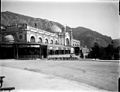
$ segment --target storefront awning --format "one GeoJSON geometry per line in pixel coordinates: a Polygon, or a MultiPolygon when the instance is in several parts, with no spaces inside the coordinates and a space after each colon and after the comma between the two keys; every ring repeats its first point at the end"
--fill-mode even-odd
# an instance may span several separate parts
{"type": "Polygon", "coordinates": [[[13,47],[13,45],[11,44],[5,44],[1,45],[1,47],[13,47]]]}
{"type": "Polygon", "coordinates": [[[40,47],[40,45],[19,45],[19,47],[22,47],[20,48],[25,47],[40,47]]]}

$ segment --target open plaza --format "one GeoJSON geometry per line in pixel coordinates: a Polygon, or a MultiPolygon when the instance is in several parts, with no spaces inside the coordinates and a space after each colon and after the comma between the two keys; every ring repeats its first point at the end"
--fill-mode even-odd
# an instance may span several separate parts
{"type": "Polygon", "coordinates": [[[27,60],[19,60],[11,59],[8,59],[4,60],[0,60],[0,75],[5,76],[3,87],[11,87],[11,86],[15,87],[15,90],[12,91],[15,92],[21,91],[19,92],[28,91],[39,91],[43,90],[43,91],[47,90],[51,91],[49,90],[56,91],[54,90],[61,91],[88,92],[109,92],[109,91],[113,92],[117,92],[118,88],[119,67],[119,61],[114,61],[106,60],[83,60],[85,59],[77,60],[49,60],[45,59],[27,60]]]}

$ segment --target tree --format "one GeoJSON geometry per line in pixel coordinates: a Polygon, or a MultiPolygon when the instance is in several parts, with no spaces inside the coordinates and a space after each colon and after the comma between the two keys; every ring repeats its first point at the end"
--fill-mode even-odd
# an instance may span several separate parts
{"type": "Polygon", "coordinates": [[[113,42],[112,40],[111,44],[109,44],[106,48],[107,59],[111,60],[112,59],[114,58],[114,51],[113,42]]]}
{"type": "Polygon", "coordinates": [[[99,58],[99,45],[96,41],[94,44],[94,47],[92,47],[92,52],[93,56],[92,54],[93,58],[97,59],[95,58],[99,58]]]}
{"type": "Polygon", "coordinates": [[[80,52],[80,57],[83,58],[83,53],[81,49],[80,52]]]}
{"type": "Polygon", "coordinates": [[[120,60],[120,46],[116,47],[114,49],[114,60],[120,60]]]}

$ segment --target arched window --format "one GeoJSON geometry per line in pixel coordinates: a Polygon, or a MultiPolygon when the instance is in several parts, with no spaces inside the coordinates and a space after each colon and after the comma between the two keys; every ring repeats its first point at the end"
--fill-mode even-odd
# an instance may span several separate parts
{"type": "Polygon", "coordinates": [[[42,38],[40,36],[39,39],[38,43],[42,43],[42,38]]]}
{"type": "Polygon", "coordinates": [[[31,36],[30,42],[35,42],[35,37],[33,36],[31,36]]]}
{"type": "Polygon", "coordinates": [[[57,40],[56,39],[55,44],[58,44],[57,40]]]}
{"type": "Polygon", "coordinates": [[[45,39],[45,44],[48,44],[48,39],[45,39]]]}
{"type": "Polygon", "coordinates": [[[50,44],[53,44],[53,40],[51,40],[50,44]]]}
{"type": "Polygon", "coordinates": [[[69,42],[69,40],[70,39],[66,38],[66,45],[67,45],[71,44],[69,42]]]}
{"type": "Polygon", "coordinates": [[[19,36],[20,41],[23,37],[22,35],[19,35],[19,36]]]}

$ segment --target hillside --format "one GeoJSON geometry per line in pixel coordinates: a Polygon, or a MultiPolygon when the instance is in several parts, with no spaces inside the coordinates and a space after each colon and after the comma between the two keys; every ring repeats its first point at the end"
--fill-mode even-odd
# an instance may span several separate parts
{"type": "Polygon", "coordinates": [[[78,27],[76,28],[72,28],[73,32],[73,37],[76,39],[81,41],[82,46],[87,45],[89,48],[93,46],[94,42],[97,41],[100,46],[105,47],[109,44],[110,44],[112,40],[111,37],[106,36],[94,31],[93,31],[90,29],[82,27],[78,27]]]}
{"type": "Polygon", "coordinates": [[[113,39],[114,48],[115,47],[116,47],[120,46],[120,39],[113,39]]]}
{"type": "Polygon", "coordinates": [[[2,12],[1,15],[1,24],[5,25],[5,26],[13,24],[21,23],[25,23],[29,25],[34,27],[36,22],[38,28],[51,32],[53,32],[51,29],[52,25],[56,24],[58,26],[61,28],[64,27],[59,23],[55,22],[47,20],[48,19],[35,18],[27,16],[26,16],[19,14],[7,11],[6,12],[2,12]]]}
{"type": "MultiPolygon", "coordinates": [[[[9,25],[19,23],[26,23],[31,26],[34,26],[36,22],[38,28],[51,32],[55,32],[51,29],[54,24],[61,28],[62,29],[64,25],[61,24],[57,22],[46,20],[48,19],[35,18],[19,14],[13,13],[14,12],[5,11],[7,12],[2,12],[1,15],[1,24],[6,25],[6,26],[9,25]]],[[[76,28],[71,28],[73,31],[73,38],[74,38],[81,41],[81,45],[84,46],[85,46],[85,45],[89,47],[89,48],[93,46],[94,41],[97,41],[98,42],[100,46],[104,46],[104,47],[108,45],[111,41],[113,39],[109,38],[111,37],[105,36],[97,32],[91,30],[87,28],[82,27],[78,27],[76,28]]]]}

